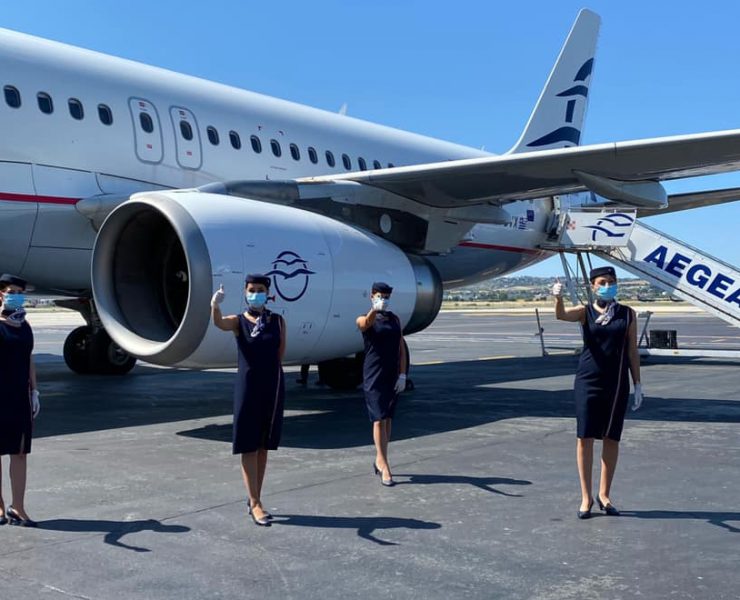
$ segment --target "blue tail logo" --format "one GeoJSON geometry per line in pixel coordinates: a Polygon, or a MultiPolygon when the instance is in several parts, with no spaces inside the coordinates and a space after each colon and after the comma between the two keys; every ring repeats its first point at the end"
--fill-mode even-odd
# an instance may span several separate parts
{"type": "Polygon", "coordinates": [[[307,261],[293,251],[283,251],[276,258],[272,264],[273,269],[264,275],[272,278],[275,291],[282,299],[288,302],[293,302],[298,300],[306,293],[309,284],[310,276],[316,273],[309,269],[307,261]]]}
{"type": "MultiPolygon", "coordinates": [[[[594,58],[590,58],[580,67],[573,80],[574,85],[563,91],[557,94],[557,97],[567,98],[564,119],[565,123],[572,123],[577,101],[581,96],[585,102],[588,96],[588,87],[584,82],[591,75],[593,68],[594,58]]],[[[568,142],[574,145],[578,145],[580,141],[581,131],[571,125],[564,125],[545,135],[527,144],[527,147],[534,147],[545,146],[560,142],[568,142]]]]}

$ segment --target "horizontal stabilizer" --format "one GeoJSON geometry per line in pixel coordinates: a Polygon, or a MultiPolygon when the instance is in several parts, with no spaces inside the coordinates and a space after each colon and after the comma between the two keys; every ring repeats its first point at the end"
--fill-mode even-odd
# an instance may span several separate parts
{"type": "Polygon", "coordinates": [[[665,209],[656,210],[648,208],[642,208],[637,210],[637,216],[640,217],[663,214],[728,203],[740,200],[740,188],[725,188],[727,189],[712,190],[669,195],[668,200],[668,205],[665,209]]]}

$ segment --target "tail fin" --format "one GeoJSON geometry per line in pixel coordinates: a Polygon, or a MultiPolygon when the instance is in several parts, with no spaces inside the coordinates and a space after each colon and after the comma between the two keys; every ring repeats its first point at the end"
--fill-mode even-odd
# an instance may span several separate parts
{"type": "Polygon", "coordinates": [[[534,109],[522,135],[509,153],[517,153],[575,146],[579,144],[588,101],[588,95],[600,23],[600,17],[590,10],[584,9],[579,13],[534,109]]]}

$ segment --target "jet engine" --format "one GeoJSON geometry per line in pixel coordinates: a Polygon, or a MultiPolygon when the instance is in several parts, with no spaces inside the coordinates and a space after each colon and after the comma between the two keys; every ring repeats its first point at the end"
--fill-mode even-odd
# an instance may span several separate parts
{"type": "Polygon", "coordinates": [[[227,293],[221,310],[225,316],[245,311],[244,280],[248,272],[266,273],[272,280],[269,308],[287,319],[286,364],[315,363],[360,352],[363,342],[354,320],[369,309],[370,283],[383,279],[394,287],[390,308],[400,317],[407,334],[426,328],[436,316],[441,305],[442,285],[436,269],[422,257],[407,255],[396,246],[368,232],[310,211],[252,200],[192,190],[138,193],[111,212],[101,227],[92,254],[92,289],[99,316],[110,337],[128,353],[151,363],[192,368],[232,367],[237,359],[233,337],[210,324],[210,297],[221,284],[227,293]]]}

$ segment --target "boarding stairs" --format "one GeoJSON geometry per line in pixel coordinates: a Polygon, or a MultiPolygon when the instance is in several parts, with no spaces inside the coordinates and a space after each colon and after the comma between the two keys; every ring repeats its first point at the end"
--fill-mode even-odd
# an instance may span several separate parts
{"type": "MultiPolygon", "coordinates": [[[[567,274],[567,264],[564,253],[576,253],[580,268],[585,278],[587,271],[586,259],[593,254],[626,270],[671,294],[735,326],[740,328],[740,269],[641,222],[636,220],[636,211],[613,210],[578,208],[555,215],[548,239],[541,247],[547,250],[560,252],[567,274]]],[[[577,302],[575,287],[569,285],[572,299],[577,302]]],[[[586,293],[590,295],[590,287],[584,286],[586,293]]]]}

